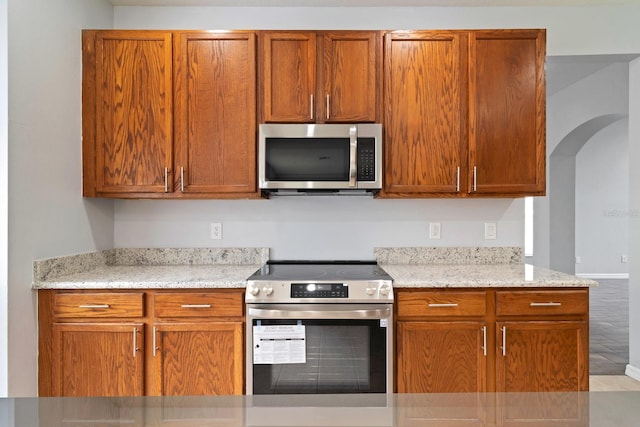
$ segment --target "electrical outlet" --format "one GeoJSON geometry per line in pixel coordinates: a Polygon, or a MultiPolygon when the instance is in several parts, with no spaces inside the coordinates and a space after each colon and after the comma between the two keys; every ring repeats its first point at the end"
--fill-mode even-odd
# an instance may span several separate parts
{"type": "Polygon", "coordinates": [[[221,240],[222,238],[222,223],[211,223],[211,239],[217,240],[221,240]]]}
{"type": "Polygon", "coordinates": [[[497,224],[495,223],[486,223],[484,224],[485,228],[484,236],[485,240],[493,240],[497,239],[497,224]]]}
{"type": "Polygon", "coordinates": [[[580,256],[576,256],[575,258],[575,262],[576,264],[580,264],[581,262],[581,258],[580,256]]]}
{"type": "Polygon", "coordinates": [[[432,239],[440,239],[441,237],[441,224],[436,222],[430,222],[429,225],[429,238],[432,239]]]}
{"type": "Polygon", "coordinates": [[[621,263],[627,263],[628,261],[627,255],[622,255],[621,258],[621,263]]]}

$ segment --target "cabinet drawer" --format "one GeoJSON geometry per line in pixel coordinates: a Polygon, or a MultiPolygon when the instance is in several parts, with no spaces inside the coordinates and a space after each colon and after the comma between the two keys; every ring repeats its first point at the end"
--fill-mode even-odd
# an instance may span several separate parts
{"type": "Polygon", "coordinates": [[[202,293],[174,293],[159,293],[154,295],[155,317],[239,317],[243,316],[243,302],[241,293],[212,292],[202,293]]]}
{"type": "Polygon", "coordinates": [[[446,291],[406,292],[398,291],[396,300],[398,317],[406,318],[415,317],[439,317],[462,316],[484,316],[486,313],[486,293],[482,291],[474,292],[446,291]]]}
{"type": "Polygon", "coordinates": [[[54,298],[54,305],[53,309],[54,315],[59,318],[82,317],[109,318],[122,318],[143,317],[143,293],[95,293],[57,293],[54,298]]]}
{"type": "Polygon", "coordinates": [[[589,302],[588,295],[588,290],[583,290],[551,290],[529,291],[498,291],[496,294],[496,309],[497,316],[527,316],[550,315],[587,315],[589,302]]]}

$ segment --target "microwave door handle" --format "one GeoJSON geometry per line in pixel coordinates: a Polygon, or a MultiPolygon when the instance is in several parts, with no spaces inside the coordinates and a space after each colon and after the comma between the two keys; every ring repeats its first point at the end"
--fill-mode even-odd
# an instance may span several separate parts
{"type": "Polygon", "coordinates": [[[349,181],[349,187],[356,187],[357,163],[357,126],[351,126],[349,130],[350,146],[350,158],[349,181]]]}

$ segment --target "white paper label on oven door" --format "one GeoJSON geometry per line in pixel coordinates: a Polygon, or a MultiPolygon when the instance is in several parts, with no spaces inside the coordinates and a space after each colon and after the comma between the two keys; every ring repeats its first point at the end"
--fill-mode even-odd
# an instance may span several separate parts
{"type": "Polygon", "coordinates": [[[306,346],[305,325],[269,325],[267,326],[253,326],[253,364],[259,364],[306,363],[306,346]]]}

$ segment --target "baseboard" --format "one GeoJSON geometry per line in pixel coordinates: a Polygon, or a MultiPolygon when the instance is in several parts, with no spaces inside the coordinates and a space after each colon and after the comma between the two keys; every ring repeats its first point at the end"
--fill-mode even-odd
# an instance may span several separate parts
{"type": "Polygon", "coordinates": [[[627,364],[626,367],[625,371],[625,375],[630,377],[638,381],[640,381],[640,368],[630,365],[632,364],[627,364]]]}
{"type": "Polygon", "coordinates": [[[629,273],[576,273],[575,276],[582,278],[595,279],[629,279],[629,273]]]}

